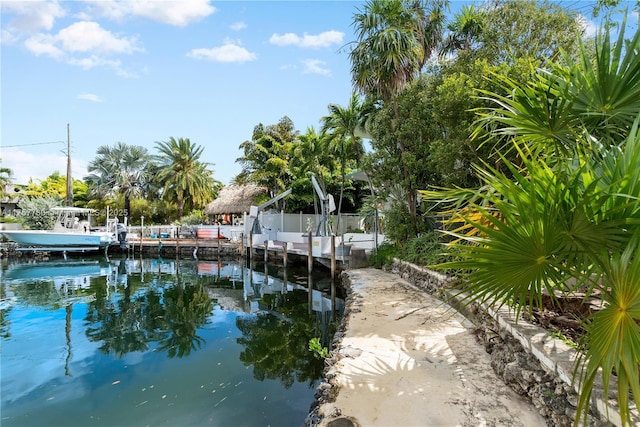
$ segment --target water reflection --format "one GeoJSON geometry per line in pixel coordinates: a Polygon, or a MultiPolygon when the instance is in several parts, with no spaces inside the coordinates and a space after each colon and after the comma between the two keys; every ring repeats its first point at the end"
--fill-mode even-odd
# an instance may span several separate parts
{"type": "Polygon", "coordinates": [[[326,286],[326,278],[261,265],[258,270],[235,263],[189,260],[185,261],[154,259],[85,259],[60,262],[3,264],[0,270],[0,334],[2,341],[2,425],[67,425],[87,422],[89,416],[95,425],[146,425],[153,421],[173,422],[187,419],[216,419],[210,425],[268,424],[277,425],[299,425],[312,401],[314,389],[322,375],[323,363],[309,352],[309,340],[318,337],[324,346],[329,347],[336,322],[342,310],[342,300],[320,291],[316,285],[326,286]],[[132,403],[151,402],[129,396],[150,391],[149,384],[165,383],[176,392],[171,407],[148,406],[148,410],[142,410],[142,405],[129,415],[132,403]],[[288,408],[263,408],[260,412],[242,410],[248,405],[263,405],[250,398],[266,400],[268,395],[288,408]],[[215,406],[195,392],[206,388],[220,398],[215,406]],[[82,404],[88,395],[95,397],[90,409],[82,404]],[[228,378],[234,378],[235,391],[228,387],[228,378]],[[214,367],[223,365],[226,369],[218,372],[214,367]],[[180,359],[189,359],[186,366],[180,359]]]}

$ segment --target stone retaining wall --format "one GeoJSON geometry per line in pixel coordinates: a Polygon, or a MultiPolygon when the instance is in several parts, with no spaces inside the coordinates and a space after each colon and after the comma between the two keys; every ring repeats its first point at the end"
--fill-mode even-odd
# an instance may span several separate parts
{"type": "MultiPolygon", "coordinates": [[[[529,398],[533,404],[548,421],[549,426],[572,426],[575,418],[578,398],[577,385],[572,384],[573,365],[577,355],[575,350],[560,340],[552,337],[546,330],[520,319],[516,320],[512,312],[505,308],[495,311],[486,306],[475,304],[461,304],[462,296],[453,294],[450,286],[452,279],[430,270],[395,259],[390,270],[417,287],[451,304],[477,325],[477,336],[484,344],[487,351],[491,356],[493,368],[510,387],[520,394],[529,398]]],[[[594,388],[592,395],[592,410],[587,422],[588,426],[622,425],[617,407],[617,399],[614,393],[610,393],[610,399],[604,400],[602,386],[594,388]]],[[[632,425],[640,425],[637,409],[633,411],[632,425]]],[[[611,384],[611,389],[615,390],[615,384],[611,384]]]]}

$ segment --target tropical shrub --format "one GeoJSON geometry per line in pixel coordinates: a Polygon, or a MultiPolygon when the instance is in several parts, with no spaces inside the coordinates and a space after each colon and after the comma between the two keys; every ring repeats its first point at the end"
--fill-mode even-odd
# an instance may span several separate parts
{"type": "Polygon", "coordinates": [[[618,41],[612,45],[607,32],[596,37],[596,58],[589,57],[584,47],[579,61],[564,58],[568,65],[541,72],[527,85],[516,85],[504,79],[511,86],[510,97],[485,93],[486,98],[495,100],[497,107],[483,113],[480,123],[493,131],[496,138],[508,137],[520,163],[504,161],[505,171],[486,164],[475,168],[483,186],[478,189],[454,189],[423,193],[424,197],[439,201],[449,211],[458,209],[457,220],[472,227],[446,232],[455,238],[451,244],[458,258],[440,266],[468,272],[465,276],[469,298],[496,307],[507,305],[518,313],[541,308],[544,295],[553,300],[578,290],[589,298],[595,296],[602,299],[602,309],[582,320],[585,332],[579,347],[580,356],[575,365],[574,379],[580,386],[576,424],[586,424],[593,387],[601,376],[606,394],[616,377],[619,409],[624,423],[631,423],[630,398],[640,407],[640,258],[636,254],[640,244],[640,90],[640,32],[630,40],[624,40],[624,31],[620,31],[618,41]]]}
{"type": "Polygon", "coordinates": [[[49,196],[27,198],[21,201],[18,206],[19,210],[19,216],[23,221],[23,227],[27,229],[49,229],[53,228],[55,222],[56,216],[51,210],[51,208],[64,205],[61,198],[49,195],[49,196]]]}

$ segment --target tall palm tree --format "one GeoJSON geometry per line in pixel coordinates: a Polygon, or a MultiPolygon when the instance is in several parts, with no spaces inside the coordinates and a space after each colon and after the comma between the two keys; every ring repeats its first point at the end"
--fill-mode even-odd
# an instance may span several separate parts
{"type": "Polygon", "coordinates": [[[363,93],[371,95],[386,102],[391,100],[403,89],[405,85],[416,77],[440,41],[444,19],[443,9],[449,4],[447,0],[370,0],[363,9],[354,15],[354,23],[357,41],[349,54],[351,65],[352,79],[356,88],[363,93]]]}
{"type": "Polygon", "coordinates": [[[131,199],[140,196],[150,177],[148,168],[151,157],[145,147],[134,145],[129,145],[118,141],[113,147],[105,145],[98,147],[96,158],[88,164],[87,170],[90,174],[84,179],[90,186],[90,196],[95,197],[104,197],[120,194],[124,197],[124,210],[128,216],[131,212],[131,199]]]}
{"type": "Polygon", "coordinates": [[[156,142],[156,147],[160,153],[155,158],[159,164],[157,179],[163,189],[162,197],[168,201],[176,201],[179,220],[183,217],[185,202],[188,200],[195,205],[203,205],[209,201],[215,188],[215,181],[212,176],[212,172],[208,169],[209,163],[199,161],[204,148],[194,144],[187,138],[178,138],[170,137],[169,141],[156,142]]]}
{"type": "MultiPolygon", "coordinates": [[[[385,103],[391,103],[397,123],[400,117],[396,98],[406,85],[418,76],[424,65],[441,41],[445,17],[444,10],[448,5],[448,0],[370,0],[363,9],[354,15],[354,25],[357,39],[349,54],[351,65],[352,80],[356,89],[367,96],[385,103]]],[[[413,221],[413,228],[417,233],[417,192],[411,185],[410,173],[406,168],[402,168],[401,173],[405,182],[410,215],[413,221]]],[[[401,152],[406,152],[406,145],[401,137],[398,141],[401,152]]]]}
{"type": "Polygon", "coordinates": [[[341,180],[340,195],[338,205],[338,220],[337,229],[339,229],[339,222],[345,183],[345,170],[348,159],[347,157],[351,157],[355,161],[356,165],[360,165],[360,160],[364,152],[362,138],[356,135],[357,130],[361,127],[363,106],[357,93],[353,91],[348,105],[346,108],[336,104],[328,104],[329,115],[322,117],[321,122],[322,124],[321,133],[330,135],[334,151],[337,152],[340,160],[341,174],[341,180]]]}

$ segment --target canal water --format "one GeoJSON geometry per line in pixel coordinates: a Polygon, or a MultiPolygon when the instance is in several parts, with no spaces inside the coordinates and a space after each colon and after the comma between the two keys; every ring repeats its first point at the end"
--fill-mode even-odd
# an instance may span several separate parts
{"type": "Polygon", "coordinates": [[[264,265],[247,266],[237,261],[226,262],[190,260],[77,258],[44,262],[2,263],[0,278],[1,402],[0,425],[5,426],[300,426],[305,421],[324,367],[323,359],[310,349],[310,342],[329,348],[343,309],[343,299],[332,293],[329,275],[317,272],[311,277],[304,271],[264,265]]]}

